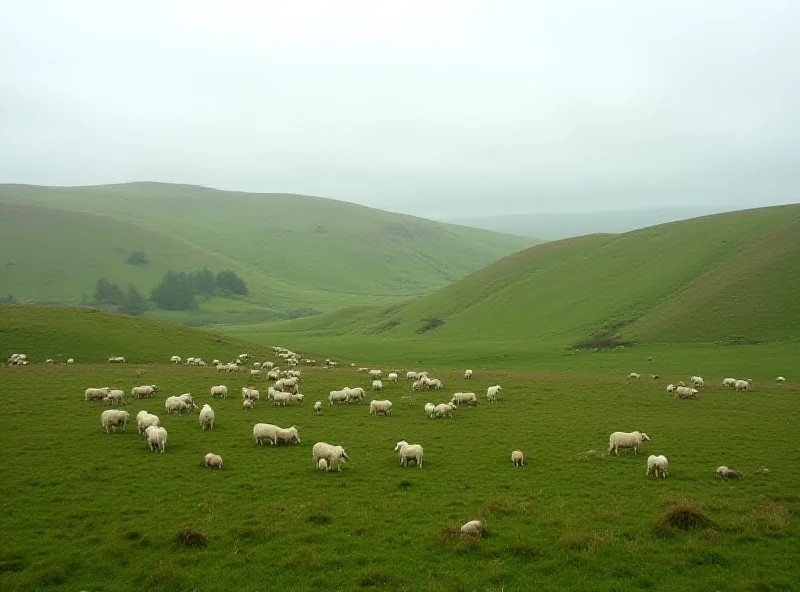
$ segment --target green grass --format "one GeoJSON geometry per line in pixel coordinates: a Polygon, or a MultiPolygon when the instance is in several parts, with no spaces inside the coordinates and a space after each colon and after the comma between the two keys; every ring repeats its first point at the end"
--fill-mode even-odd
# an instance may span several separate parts
{"type": "Polygon", "coordinates": [[[595,235],[547,243],[516,253],[432,294],[391,306],[355,307],[314,318],[225,329],[231,333],[254,340],[281,341],[305,346],[342,344],[339,350],[354,354],[389,350],[382,345],[392,342],[395,356],[414,356],[420,352],[463,351],[465,360],[473,356],[512,357],[515,364],[526,365],[542,351],[560,351],[606,329],[624,340],[640,343],[751,343],[796,339],[800,332],[800,217],[800,204],[723,214],[667,224],[619,235],[595,235]],[[439,326],[423,332],[433,319],[439,326]]]}
{"type": "Polygon", "coordinates": [[[235,270],[247,281],[251,293],[246,302],[261,313],[229,313],[202,306],[200,312],[184,314],[181,319],[195,320],[208,318],[224,322],[247,322],[269,320],[303,309],[330,311],[354,305],[395,301],[435,290],[510,253],[535,243],[533,239],[501,234],[372,209],[345,202],[299,195],[226,192],[191,186],[150,183],[68,188],[0,185],[0,248],[4,254],[0,266],[0,284],[6,292],[40,301],[76,303],[83,292],[91,294],[98,277],[104,275],[124,285],[131,283],[148,293],[167,267],[186,272],[203,267],[235,270]],[[123,264],[131,250],[144,250],[152,264],[134,267],[123,264]]]}

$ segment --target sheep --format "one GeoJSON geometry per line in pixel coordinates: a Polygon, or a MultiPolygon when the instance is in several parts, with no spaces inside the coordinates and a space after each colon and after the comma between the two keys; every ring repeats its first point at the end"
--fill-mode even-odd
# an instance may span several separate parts
{"type": "Polygon", "coordinates": [[[124,391],[117,389],[111,389],[108,393],[103,399],[103,403],[104,402],[110,405],[115,404],[127,404],[124,398],[124,391]]]}
{"type": "Polygon", "coordinates": [[[205,430],[207,426],[211,430],[213,430],[215,415],[214,411],[208,404],[204,404],[199,414],[199,422],[203,430],[205,430]]]}
{"type": "Polygon", "coordinates": [[[785,383],[786,379],[786,378],[782,376],[778,376],[776,379],[776,382],[780,384],[785,383]]]}
{"type": "Polygon", "coordinates": [[[390,372],[387,376],[387,380],[390,381],[397,383],[398,379],[398,374],[395,372],[390,372]]]}
{"type": "Polygon", "coordinates": [[[301,376],[301,371],[299,370],[290,370],[288,371],[287,372],[287,376],[290,378],[295,378],[299,380],[301,376]]]}
{"type": "Polygon", "coordinates": [[[376,416],[380,414],[387,416],[391,416],[392,406],[391,401],[387,400],[372,400],[370,403],[369,414],[372,416],[376,416]]]}
{"type": "Polygon", "coordinates": [[[223,468],[223,462],[222,457],[218,455],[213,453],[207,453],[204,458],[204,466],[213,468],[219,470],[223,468]]]}
{"type": "Polygon", "coordinates": [[[502,387],[499,385],[491,386],[487,389],[487,399],[490,403],[494,403],[498,400],[500,391],[502,391],[502,387]]]}
{"type": "Polygon", "coordinates": [[[360,402],[364,400],[365,394],[364,388],[357,387],[352,389],[348,388],[344,389],[346,393],[346,403],[356,402],[360,402]]]}
{"type": "Polygon", "coordinates": [[[214,398],[226,398],[228,390],[225,385],[215,385],[210,388],[210,395],[214,398]]]}
{"type": "Polygon", "coordinates": [[[130,419],[130,415],[127,411],[111,409],[102,412],[101,417],[101,424],[108,435],[110,427],[115,433],[118,426],[125,432],[127,423],[130,419]]]}
{"type": "Polygon", "coordinates": [[[327,470],[330,471],[333,467],[335,463],[337,470],[341,472],[341,462],[350,460],[344,448],[340,445],[333,445],[323,442],[318,442],[313,446],[312,453],[315,467],[319,468],[319,460],[323,458],[327,461],[328,466],[327,470]]]}
{"type": "Polygon", "coordinates": [[[439,390],[444,388],[443,382],[439,379],[430,379],[425,376],[422,380],[424,385],[429,389],[435,390],[439,390]]]}
{"type": "Polygon", "coordinates": [[[737,380],[735,383],[735,388],[737,391],[750,390],[752,385],[752,381],[748,380],[737,380]]]}
{"type": "Polygon", "coordinates": [[[523,452],[518,450],[514,450],[511,454],[511,461],[513,466],[524,466],[525,462],[524,461],[524,456],[523,452]]]}
{"type": "Polygon", "coordinates": [[[484,523],[478,520],[473,520],[466,523],[461,527],[460,531],[462,537],[481,538],[484,530],[484,523]]]}
{"type": "Polygon", "coordinates": [[[132,388],[131,393],[132,397],[136,399],[145,398],[150,398],[154,397],[158,393],[158,389],[156,385],[143,385],[136,387],[132,388]]]}
{"type": "Polygon", "coordinates": [[[421,380],[417,380],[412,383],[412,389],[415,390],[423,390],[424,388],[424,382],[421,380]]]}
{"type": "Polygon", "coordinates": [[[257,389],[246,387],[242,387],[242,399],[250,399],[256,401],[260,399],[260,394],[257,389]]]}
{"type": "Polygon", "coordinates": [[[317,465],[318,470],[323,471],[328,471],[328,464],[326,459],[324,458],[320,458],[317,465]]]}
{"type": "Polygon", "coordinates": [[[450,403],[457,407],[462,404],[471,405],[478,405],[476,394],[471,392],[467,393],[456,392],[453,396],[450,403]]]}
{"type": "Polygon", "coordinates": [[[418,379],[418,373],[413,371],[408,371],[406,374],[406,380],[412,380],[414,381],[418,379]]]}
{"type": "Polygon", "coordinates": [[[665,479],[668,475],[668,461],[666,457],[662,455],[657,456],[655,455],[650,455],[647,460],[646,477],[653,475],[657,478],[660,476],[665,479]]]}
{"type": "Polygon", "coordinates": [[[638,450],[644,441],[648,441],[651,439],[646,435],[648,434],[637,431],[632,432],[615,432],[610,435],[608,453],[610,454],[612,450],[618,455],[618,448],[634,448],[634,454],[638,454],[638,450]]]}
{"type": "Polygon", "coordinates": [[[357,370],[358,373],[365,372],[366,372],[370,369],[366,367],[358,367],[357,370]]]}
{"type": "Polygon", "coordinates": [[[694,387],[703,387],[704,385],[704,381],[702,377],[698,376],[691,376],[690,381],[694,387]]]}
{"type": "Polygon", "coordinates": [[[723,380],[722,384],[724,389],[734,389],[736,384],[736,379],[728,377],[723,380]]]}
{"type": "Polygon", "coordinates": [[[299,437],[298,431],[294,425],[289,428],[280,428],[275,432],[276,440],[276,444],[285,443],[290,443],[301,444],[299,437]]]}
{"type": "Polygon", "coordinates": [[[466,369],[464,373],[464,379],[473,379],[473,370],[471,369],[466,369]]]}
{"type": "Polygon", "coordinates": [[[640,379],[641,377],[640,373],[632,372],[629,374],[629,378],[640,379]]]}
{"type": "Polygon", "coordinates": [[[323,414],[322,413],[322,402],[320,401],[316,401],[313,406],[313,409],[317,415],[323,414]]]}
{"type": "Polygon", "coordinates": [[[267,375],[267,380],[278,380],[280,377],[280,373],[279,369],[275,368],[275,369],[269,371],[267,375]]]}
{"type": "Polygon", "coordinates": [[[244,410],[252,410],[253,408],[253,401],[249,399],[245,399],[244,401],[243,399],[242,405],[244,410]]]}
{"type": "Polygon", "coordinates": [[[696,398],[698,390],[694,388],[680,386],[675,389],[675,398],[678,399],[692,398],[696,398]]]}
{"type": "Polygon", "coordinates": [[[87,388],[85,391],[85,400],[88,401],[99,399],[104,399],[106,395],[108,395],[111,389],[108,387],[103,387],[101,388],[87,388]]]}
{"type": "Polygon", "coordinates": [[[715,474],[716,478],[723,479],[730,479],[741,478],[742,474],[739,472],[729,468],[726,466],[721,466],[716,469],[715,474]]]}
{"type": "Polygon", "coordinates": [[[190,411],[192,407],[196,408],[191,396],[188,392],[178,397],[174,396],[168,397],[165,401],[165,410],[169,413],[177,412],[180,416],[185,411],[190,411]]]}
{"type": "Polygon", "coordinates": [[[383,387],[382,382],[381,380],[373,380],[372,385],[372,390],[375,391],[381,391],[383,387]]]}
{"type": "Polygon", "coordinates": [[[262,445],[265,440],[269,440],[271,444],[276,444],[277,436],[277,432],[280,428],[274,424],[256,423],[253,428],[253,437],[257,444],[262,445]]]}
{"type": "Polygon", "coordinates": [[[69,358],[66,360],[66,364],[69,365],[73,365],[74,363],[74,358],[69,358]]]}
{"type": "Polygon", "coordinates": [[[176,364],[182,363],[181,362],[182,360],[180,356],[174,355],[170,358],[170,362],[176,364]]]}
{"type": "Polygon", "coordinates": [[[167,439],[167,431],[164,427],[150,426],[146,428],[145,433],[147,437],[147,443],[152,451],[159,451],[160,453],[164,453],[167,439]]]}
{"type": "Polygon", "coordinates": [[[376,370],[369,370],[368,374],[370,378],[375,379],[380,379],[382,375],[382,371],[380,370],[374,369],[376,370]]]}
{"type": "Polygon", "coordinates": [[[435,411],[435,407],[436,406],[429,402],[425,404],[424,409],[425,417],[433,419],[434,417],[435,411]]]}
{"type": "Polygon", "coordinates": [[[672,393],[674,392],[676,388],[673,384],[669,384],[666,388],[667,393],[672,393]]]}
{"type": "Polygon", "coordinates": [[[295,377],[288,377],[277,380],[274,385],[274,388],[279,391],[290,392],[297,392],[297,385],[298,379],[295,377]]]}
{"type": "Polygon", "coordinates": [[[108,363],[122,363],[122,364],[126,363],[126,359],[125,358],[121,356],[116,356],[118,357],[109,357],[108,359],[108,363]]]}
{"type": "Polygon", "coordinates": [[[442,418],[448,417],[452,418],[452,413],[454,406],[448,403],[441,403],[443,404],[436,405],[434,409],[434,417],[437,418],[441,417],[442,418]]]}
{"type": "Polygon", "coordinates": [[[146,428],[150,426],[159,426],[160,420],[158,416],[151,414],[145,410],[141,410],[136,417],[138,432],[140,436],[144,435],[146,428]]]}
{"type": "Polygon", "coordinates": [[[252,376],[256,376],[261,374],[261,370],[259,369],[251,369],[248,373],[252,376]]]}
{"type": "Polygon", "coordinates": [[[292,393],[284,392],[276,392],[273,397],[273,404],[281,406],[285,406],[292,398],[292,393]]]}
{"type": "Polygon", "coordinates": [[[418,469],[422,467],[423,453],[423,447],[418,444],[410,445],[404,440],[397,443],[394,452],[396,452],[400,458],[400,462],[401,466],[408,466],[408,462],[413,460],[417,465],[418,469]]]}
{"type": "Polygon", "coordinates": [[[334,390],[335,391],[330,391],[329,396],[329,403],[331,406],[336,402],[345,402],[347,399],[347,395],[348,387],[344,387],[346,388],[338,391],[334,390]]]}

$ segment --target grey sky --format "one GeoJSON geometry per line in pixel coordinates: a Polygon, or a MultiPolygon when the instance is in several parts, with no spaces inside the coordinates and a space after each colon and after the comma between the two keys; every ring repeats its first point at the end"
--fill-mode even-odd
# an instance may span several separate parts
{"type": "Polygon", "coordinates": [[[146,180],[201,184],[224,189],[315,194],[421,215],[572,211],[726,203],[730,208],[797,201],[800,172],[800,3],[794,1],[601,0],[443,1],[266,1],[168,0],[135,2],[0,0],[0,182],[74,185],[146,180]]]}

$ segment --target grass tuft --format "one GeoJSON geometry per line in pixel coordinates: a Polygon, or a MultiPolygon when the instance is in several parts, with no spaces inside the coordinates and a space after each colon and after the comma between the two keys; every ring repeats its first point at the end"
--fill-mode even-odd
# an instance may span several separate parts
{"type": "Polygon", "coordinates": [[[675,530],[692,530],[711,527],[712,521],[699,504],[685,498],[667,500],[668,507],[662,515],[657,524],[657,530],[662,533],[667,534],[674,533],[675,530]]]}
{"type": "Polygon", "coordinates": [[[186,548],[201,547],[206,546],[208,539],[207,535],[190,524],[181,528],[176,535],[176,540],[178,544],[186,548]]]}

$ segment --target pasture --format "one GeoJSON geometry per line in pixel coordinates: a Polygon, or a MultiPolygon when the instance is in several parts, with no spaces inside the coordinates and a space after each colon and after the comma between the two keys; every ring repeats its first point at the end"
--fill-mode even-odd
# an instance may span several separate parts
{"type": "MultiPolygon", "coordinates": [[[[1,368],[5,413],[0,448],[11,457],[0,480],[0,590],[431,590],[790,590],[796,586],[799,541],[800,477],[797,473],[800,387],[788,370],[784,386],[753,372],[754,392],[723,391],[720,376],[699,371],[712,366],[708,358],[692,357],[693,365],[656,380],[646,379],[644,363],[619,374],[590,363],[615,355],[581,356],[581,370],[475,370],[475,380],[463,381],[461,371],[407,362],[402,369],[424,370],[445,381],[444,391],[413,393],[409,382],[385,383],[381,397],[394,401],[392,417],[368,417],[369,379],[352,368],[302,368],[303,404],[277,409],[262,399],[251,413],[241,409],[241,386],[262,384],[244,373],[218,373],[213,369],[162,364],[128,365],[87,364],[1,368]],[[88,386],[108,386],[126,391],[133,422],[125,433],[105,435],[99,423],[104,404],[82,400],[88,386]],[[214,431],[201,431],[196,413],[167,417],[164,398],[190,391],[199,407],[209,402],[217,413],[214,431]],[[169,434],[165,454],[152,453],[136,432],[134,415],[142,408],[159,415],[169,434]],[[340,473],[320,473],[312,466],[311,449],[316,440],[344,445],[351,459],[340,473]],[[257,446],[251,436],[256,421],[298,427],[302,443],[295,446],[257,446]],[[453,420],[427,420],[423,403],[449,400],[454,391],[476,391],[481,406],[455,410],[453,420]],[[605,454],[610,432],[644,430],[650,437],[638,455],[621,451],[619,457],[605,454]],[[676,401],[665,393],[664,384],[704,373],[707,385],[696,400],[676,401]],[[402,439],[425,446],[424,468],[401,468],[392,447],[402,439]],[[328,406],[327,393],[345,386],[366,388],[366,403],[328,406]],[[647,455],[664,453],[671,463],[668,479],[645,478],[647,455]],[[471,519],[487,520],[489,533],[480,541],[460,540],[457,527],[471,519]],[[137,384],[157,384],[161,390],[154,400],[132,401],[128,392],[137,384]],[[715,467],[724,464],[744,472],[744,479],[724,482],[714,478],[715,467]],[[225,464],[221,472],[201,467],[206,452],[221,454],[225,464]],[[177,541],[180,532],[201,531],[206,538],[194,547],[177,541]],[[497,405],[486,404],[485,387],[500,383],[504,390],[497,405]],[[526,453],[527,467],[513,468],[508,455],[517,447],[526,453]],[[208,389],[219,383],[230,387],[227,400],[211,399],[208,389]],[[677,524],[695,508],[709,522],[677,524]],[[324,401],[324,415],[314,416],[313,401],[324,401]],[[641,381],[626,378],[633,369],[644,373],[641,381]],[[671,509],[674,521],[661,522],[671,509]]],[[[742,375],[757,365],[752,357],[742,375]]]]}

